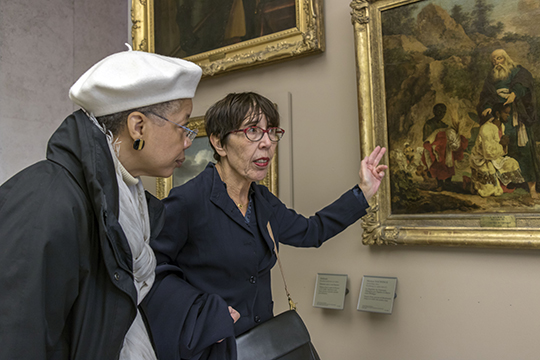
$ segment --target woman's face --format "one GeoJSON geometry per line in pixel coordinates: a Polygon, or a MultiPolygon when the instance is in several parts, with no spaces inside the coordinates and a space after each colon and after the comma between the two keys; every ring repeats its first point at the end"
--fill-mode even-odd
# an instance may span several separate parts
{"type": "MultiPolygon", "coordinates": [[[[267,173],[269,165],[275,154],[277,143],[270,140],[266,132],[261,140],[254,142],[248,139],[244,132],[236,132],[228,135],[228,141],[223,147],[225,155],[221,159],[221,165],[228,167],[232,174],[240,181],[244,180],[248,182],[258,181],[263,180],[267,173]]],[[[262,116],[250,117],[243,121],[240,129],[247,128],[253,126],[258,126],[263,129],[267,129],[268,126],[266,116],[262,116]]]]}
{"type": "MultiPolygon", "coordinates": [[[[172,175],[175,168],[180,167],[185,159],[184,151],[191,146],[192,142],[188,138],[185,130],[176,125],[171,123],[172,122],[183,126],[187,126],[192,109],[192,99],[183,99],[179,110],[165,116],[170,122],[157,118],[153,119],[154,121],[148,122],[148,136],[145,140],[145,147],[140,152],[140,164],[145,175],[159,177],[168,177],[172,175]]],[[[155,115],[149,114],[148,117],[152,117],[155,115]]]]}

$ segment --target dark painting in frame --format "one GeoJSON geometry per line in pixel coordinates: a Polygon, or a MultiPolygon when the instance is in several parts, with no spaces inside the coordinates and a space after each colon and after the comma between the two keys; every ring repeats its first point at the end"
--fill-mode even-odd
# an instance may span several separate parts
{"type": "MultiPolygon", "coordinates": [[[[540,248],[540,201],[534,197],[528,182],[510,183],[502,194],[481,196],[472,183],[476,170],[471,167],[471,157],[478,140],[480,126],[487,122],[479,108],[486,80],[493,68],[491,56],[495,50],[503,49],[511,59],[532,74],[528,89],[532,103],[538,104],[540,85],[540,26],[537,20],[540,13],[540,4],[530,1],[464,0],[426,0],[418,1],[388,0],[351,2],[357,65],[357,81],[362,154],[367,154],[376,144],[388,147],[389,172],[379,193],[373,198],[371,211],[363,220],[363,243],[367,245],[429,245],[522,248],[540,248]],[[435,119],[445,127],[444,134],[432,133],[448,137],[447,144],[451,143],[449,134],[454,132],[458,151],[444,145],[451,157],[435,157],[435,161],[449,160],[443,164],[452,172],[441,184],[436,171],[431,171],[429,157],[433,152],[436,137],[425,137],[426,123],[435,119]]],[[[535,122],[528,131],[533,146],[540,138],[539,125],[535,122]]],[[[531,156],[540,158],[537,151],[531,151],[531,156]]]]}
{"type": "Polygon", "coordinates": [[[325,46],[322,4],[322,0],[162,0],[132,0],[132,36],[134,49],[170,56],[180,57],[198,64],[203,70],[203,77],[216,75],[307,55],[323,52],[325,46]]]}

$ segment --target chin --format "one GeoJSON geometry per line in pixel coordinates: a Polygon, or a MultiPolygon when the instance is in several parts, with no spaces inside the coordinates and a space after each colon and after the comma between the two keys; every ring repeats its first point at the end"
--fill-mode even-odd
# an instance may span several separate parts
{"type": "Polygon", "coordinates": [[[155,177],[160,177],[167,178],[173,175],[174,171],[174,169],[166,171],[165,171],[161,174],[155,177]]]}
{"type": "Polygon", "coordinates": [[[265,171],[264,174],[261,174],[257,176],[253,179],[251,180],[255,182],[259,182],[261,181],[266,177],[267,173],[267,171],[265,171]]]}
{"type": "Polygon", "coordinates": [[[146,176],[155,177],[160,177],[167,178],[173,175],[174,169],[173,167],[172,169],[168,169],[164,170],[165,169],[151,171],[146,174],[146,176]]]}

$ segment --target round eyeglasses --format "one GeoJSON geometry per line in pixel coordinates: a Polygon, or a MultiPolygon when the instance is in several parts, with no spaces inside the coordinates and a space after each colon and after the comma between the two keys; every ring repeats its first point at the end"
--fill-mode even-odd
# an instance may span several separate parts
{"type": "Polygon", "coordinates": [[[252,126],[244,129],[235,130],[228,133],[233,133],[244,132],[247,139],[253,142],[260,141],[263,137],[265,133],[268,134],[269,139],[273,142],[277,142],[284,136],[285,130],[281,128],[277,127],[271,127],[265,130],[260,127],[256,126],[252,126]]]}
{"type": "Polygon", "coordinates": [[[179,124],[175,122],[171,121],[164,117],[156,113],[152,112],[147,112],[154,115],[177,126],[183,129],[186,133],[186,137],[192,142],[196,137],[198,133],[198,129],[193,130],[185,126],[179,124]]]}

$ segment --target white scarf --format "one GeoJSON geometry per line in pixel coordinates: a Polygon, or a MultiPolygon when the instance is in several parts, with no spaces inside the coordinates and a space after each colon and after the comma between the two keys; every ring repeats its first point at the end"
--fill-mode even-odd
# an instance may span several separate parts
{"type": "MultiPolygon", "coordinates": [[[[113,158],[119,191],[119,221],[128,241],[132,255],[134,283],[137,291],[137,305],[142,301],[151,288],[155,278],[156,258],[149,244],[150,234],[150,226],[148,208],[142,181],[134,177],[123,167],[118,158],[119,143],[113,143],[112,133],[106,134],[112,158],[113,158]]],[[[157,360],[147,330],[140,313],[137,308],[137,315],[125,337],[119,360],[157,360]]],[[[105,133],[93,115],[87,113],[92,121],[105,133]]]]}
{"type": "MultiPolygon", "coordinates": [[[[137,305],[141,302],[150,290],[155,279],[156,258],[149,244],[150,234],[150,227],[147,203],[142,181],[131,176],[118,160],[117,154],[113,155],[119,188],[119,201],[120,205],[119,222],[126,236],[132,253],[134,282],[138,294],[137,305]]],[[[157,359],[144,323],[138,308],[137,315],[126,335],[120,356],[120,360],[153,360],[157,359]]]]}

